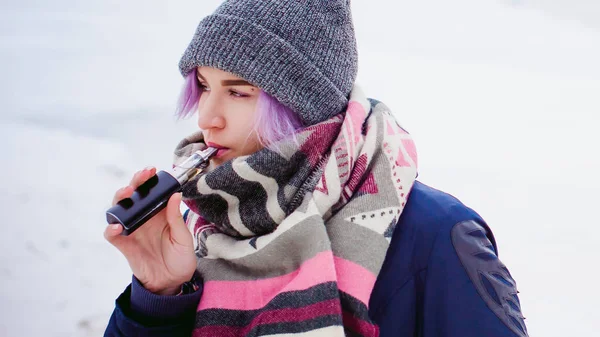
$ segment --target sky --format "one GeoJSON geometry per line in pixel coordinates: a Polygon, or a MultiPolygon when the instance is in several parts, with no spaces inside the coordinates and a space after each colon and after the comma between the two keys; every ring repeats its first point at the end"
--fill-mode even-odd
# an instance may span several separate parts
{"type": "MultiPolygon", "coordinates": [[[[419,155],[419,181],[452,194],[483,216],[493,230],[501,258],[517,281],[526,322],[531,336],[593,335],[600,316],[596,287],[598,280],[592,267],[600,256],[594,239],[600,232],[596,211],[600,192],[597,121],[600,110],[600,6],[596,1],[478,0],[381,1],[352,1],[359,52],[358,82],[369,96],[385,102],[414,137],[419,155]]],[[[219,1],[29,1],[0,4],[0,97],[4,108],[0,115],[0,152],[4,156],[0,168],[0,203],[3,216],[0,263],[0,336],[101,336],[117,297],[130,281],[131,272],[123,256],[103,239],[104,216],[115,190],[127,184],[134,172],[149,165],[168,169],[176,142],[196,129],[194,120],[175,121],[173,112],[182,81],[176,66],[200,19],[214,10],[219,1]]]]}

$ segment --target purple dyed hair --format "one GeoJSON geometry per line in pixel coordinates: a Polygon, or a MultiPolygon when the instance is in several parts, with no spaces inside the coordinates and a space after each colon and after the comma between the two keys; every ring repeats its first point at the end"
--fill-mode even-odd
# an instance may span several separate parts
{"type": "MultiPolygon", "coordinates": [[[[291,136],[296,143],[295,131],[296,131],[304,126],[298,115],[289,108],[285,106],[273,97],[261,90],[258,99],[256,108],[258,112],[255,121],[254,130],[258,135],[262,145],[278,152],[279,148],[274,143],[279,140],[291,136]]],[[[179,118],[186,118],[192,115],[196,112],[200,96],[202,92],[200,88],[197,80],[195,71],[191,71],[185,78],[185,82],[180,95],[175,115],[179,118]]]]}

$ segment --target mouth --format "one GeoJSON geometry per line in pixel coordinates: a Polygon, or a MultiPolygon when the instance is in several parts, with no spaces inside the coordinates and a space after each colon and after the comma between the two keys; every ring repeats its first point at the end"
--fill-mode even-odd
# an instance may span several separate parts
{"type": "Polygon", "coordinates": [[[215,154],[214,158],[218,158],[223,156],[224,154],[230,150],[230,149],[215,143],[209,142],[207,142],[206,145],[209,145],[207,146],[212,147],[218,149],[216,154],[215,154]]]}

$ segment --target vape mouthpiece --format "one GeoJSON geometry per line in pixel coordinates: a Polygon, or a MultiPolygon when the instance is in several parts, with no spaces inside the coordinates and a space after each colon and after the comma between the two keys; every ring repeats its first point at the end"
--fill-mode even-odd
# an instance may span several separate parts
{"type": "Polygon", "coordinates": [[[207,149],[201,151],[197,151],[193,153],[190,157],[181,163],[175,166],[169,173],[178,181],[180,185],[183,185],[193,178],[195,176],[200,173],[208,166],[210,162],[210,158],[217,153],[218,149],[212,147],[208,147],[207,149]]]}

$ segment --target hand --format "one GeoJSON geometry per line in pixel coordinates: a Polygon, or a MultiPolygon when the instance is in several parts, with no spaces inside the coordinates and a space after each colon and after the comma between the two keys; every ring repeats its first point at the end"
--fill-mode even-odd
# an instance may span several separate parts
{"type": "MultiPolygon", "coordinates": [[[[173,295],[178,293],[181,285],[191,279],[196,268],[196,257],[194,253],[193,240],[192,236],[184,222],[179,208],[181,200],[181,193],[175,193],[169,200],[167,206],[129,236],[120,235],[123,230],[122,224],[108,225],[103,236],[124,255],[128,262],[133,273],[145,288],[154,293],[161,295],[173,295]]],[[[155,167],[136,172],[129,185],[117,191],[113,200],[113,205],[123,199],[131,197],[135,189],[157,173],[155,167]]]]}

